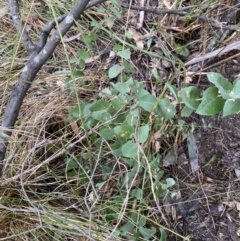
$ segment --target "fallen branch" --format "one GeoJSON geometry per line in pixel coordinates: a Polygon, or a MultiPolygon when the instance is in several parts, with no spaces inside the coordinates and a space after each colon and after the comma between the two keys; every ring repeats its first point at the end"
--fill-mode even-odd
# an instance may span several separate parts
{"type": "Polygon", "coordinates": [[[214,51],[213,51],[201,56],[197,56],[195,57],[191,60],[185,63],[185,66],[193,65],[194,64],[205,61],[205,60],[210,59],[215,57],[220,56],[224,54],[233,50],[240,49],[240,41],[238,41],[223,47],[219,48],[214,51]]]}
{"type": "Polygon", "coordinates": [[[15,27],[19,33],[20,35],[20,39],[24,45],[28,53],[29,54],[30,54],[34,51],[36,46],[34,45],[32,41],[29,37],[24,25],[23,24],[19,17],[19,7],[18,0],[9,0],[9,5],[10,11],[13,21],[15,27]]]}
{"type": "Polygon", "coordinates": [[[11,93],[3,118],[1,127],[0,144],[0,175],[2,175],[3,162],[8,144],[8,140],[11,135],[16,121],[18,116],[21,105],[26,94],[37,73],[50,57],[61,40],[61,36],[62,38],[72,26],[76,20],[80,17],[84,10],[90,7],[94,6],[99,3],[104,2],[104,0],[94,0],[90,2],[90,0],[78,0],[72,8],[69,14],[66,14],[57,18],[57,19],[50,22],[46,27],[42,33],[37,44],[38,45],[34,45],[28,35],[24,28],[22,23],[19,17],[19,8],[17,0],[9,0],[9,4],[14,24],[20,35],[22,41],[27,50],[29,55],[29,59],[24,68],[15,87],[11,93]],[[60,23],[59,24],[59,29],[56,29],[52,36],[48,39],[50,33],[52,29],[56,26],[56,22],[60,23]]]}

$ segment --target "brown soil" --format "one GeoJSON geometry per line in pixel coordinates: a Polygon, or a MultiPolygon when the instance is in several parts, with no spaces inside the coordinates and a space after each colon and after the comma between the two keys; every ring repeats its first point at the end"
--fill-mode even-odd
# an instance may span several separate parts
{"type": "MultiPolygon", "coordinates": [[[[180,198],[173,200],[175,210],[179,218],[176,222],[177,231],[185,236],[191,235],[193,241],[201,241],[230,240],[235,241],[239,240],[240,231],[239,204],[239,196],[240,148],[240,116],[236,115],[224,118],[219,114],[218,116],[210,117],[195,116],[190,119],[190,122],[195,122],[197,127],[194,132],[194,136],[196,140],[198,151],[199,173],[191,173],[189,164],[187,147],[183,153],[179,153],[179,164],[173,175],[179,186],[180,198]]],[[[220,73],[225,77],[233,81],[239,73],[239,64],[236,58],[223,64],[208,70],[208,72],[216,72],[220,73]]],[[[199,83],[204,89],[210,85],[206,78],[202,76],[199,83]]],[[[179,240],[175,237],[168,240],[179,240]]]]}

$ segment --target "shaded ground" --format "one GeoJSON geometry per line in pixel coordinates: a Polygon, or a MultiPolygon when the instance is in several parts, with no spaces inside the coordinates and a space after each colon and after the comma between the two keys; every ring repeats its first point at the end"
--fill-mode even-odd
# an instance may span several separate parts
{"type": "MultiPolygon", "coordinates": [[[[196,123],[196,128],[194,134],[197,143],[198,151],[198,160],[200,168],[199,174],[191,173],[189,165],[187,148],[179,157],[179,164],[176,171],[175,176],[178,181],[181,199],[175,200],[177,212],[181,218],[177,224],[177,230],[184,235],[191,235],[193,241],[208,240],[206,241],[221,240],[239,240],[240,231],[239,206],[238,200],[240,195],[239,190],[240,154],[240,119],[239,115],[222,118],[221,113],[217,116],[211,117],[204,117],[196,115],[189,121],[196,123]]],[[[239,63],[237,58],[210,69],[207,71],[220,73],[225,77],[233,81],[239,73],[239,63]]],[[[200,85],[205,88],[210,85],[204,76],[200,80],[200,85]]]]}

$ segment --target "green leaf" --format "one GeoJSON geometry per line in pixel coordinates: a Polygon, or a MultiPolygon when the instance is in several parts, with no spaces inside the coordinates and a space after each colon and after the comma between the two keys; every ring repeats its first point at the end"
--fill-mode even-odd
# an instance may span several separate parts
{"type": "Polygon", "coordinates": [[[89,57],[89,52],[82,49],[80,51],[79,49],[78,55],[79,53],[79,58],[83,59],[84,60],[88,59],[89,57]]]}
{"type": "Polygon", "coordinates": [[[136,138],[138,142],[142,144],[143,143],[145,143],[148,138],[150,129],[149,126],[150,125],[144,125],[146,126],[142,126],[137,130],[136,134],[136,138]]]}
{"type": "Polygon", "coordinates": [[[225,78],[220,74],[218,73],[212,73],[212,72],[207,74],[208,80],[212,83],[217,87],[221,94],[224,99],[229,99],[229,93],[233,88],[232,84],[225,78]]]}
{"type": "Polygon", "coordinates": [[[229,115],[231,115],[238,114],[240,111],[240,99],[230,99],[226,101],[223,108],[223,117],[225,117],[229,115]]]}
{"type": "Polygon", "coordinates": [[[91,109],[91,106],[95,103],[86,103],[79,105],[81,106],[81,110],[82,110],[80,114],[82,117],[86,119],[87,118],[90,116],[91,112],[90,107],[91,109]]]}
{"type": "Polygon", "coordinates": [[[122,235],[125,235],[132,230],[134,230],[132,229],[136,226],[132,223],[134,222],[129,222],[131,221],[128,222],[125,224],[120,228],[122,235]]]}
{"type": "Polygon", "coordinates": [[[112,117],[110,113],[103,111],[96,111],[91,114],[91,115],[93,119],[103,122],[107,122],[107,121],[111,120],[112,117]]]}
{"type": "Polygon", "coordinates": [[[111,104],[109,102],[102,100],[101,100],[92,104],[89,109],[90,113],[90,116],[94,119],[100,121],[105,122],[110,120],[112,116],[109,112],[110,110],[110,108],[109,108],[111,104]]]}
{"type": "Polygon", "coordinates": [[[114,109],[118,111],[122,109],[125,105],[125,104],[122,100],[116,99],[114,100],[112,100],[112,105],[114,109]]]}
{"type": "Polygon", "coordinates": [[[181,96],[184,103],[187,107],[191,109],[196,110],[200,102],[201,101],[197,100],[199,97],[199,92],[197,88],[193,86],[188,86],[190,87],[182,88],[181,91],[181,96]]]}
{"type": "Polygon", "coordinates": [[[218,89],[215,87],[209,87],[203,94],[203,99],[196,111],[197,114],[209,116],[214,115],[218,113],[223,109],[224,102],[223,98],[218,96],[218,89]]]}
{"type": "Polygon", "coordinates": [[[98,35],[96,33],[92,32],[90,34],[90,38],[92,41],[96,41],[98,39],[98,35]]]}
{"type": "Polygon", "coordinates": [[[136,157],[138,153],[138,146],[137,144],[132,142],[133,141],[129,141],[123,145],[121,149],[122,151],[123,156],[131,158],[136,157]]]}
{"type": "Polygon", "coordinates": [[[71,77],[68,77],[65,81],[65,87],[68,93],[72,95],[74,93],[75,87],[73,81],[71,77]]]}
{"type": "Polygon", "coordinates": [[[159,241],[166,241],[167,239],[167,235],[164,229],[163,228],[159,228],[161,235],[161,236],[159,241]]]}
{"type": "Polygon", "coordinates": [[[114,134],[114,132],[112,128],[104,128],[99,131],[99,132],[102,137],[106,140],[111,140],[113,138],[114,134]]]}
{"type": "Polygon", "coordinates": [[[124,46],[119,44],[115,44],[113,47],[113,51],[118,52],[118,51],[122,51],[124,48],[124,46]]]}
{"type": "Polygon", "coordinates": [[[120,64],[115,64],[117,65],[112,66],[109,70],[108,74],[109,78],[114,78],[118,76],[122,71],[124,68],[125,67],[118,65],[120,64]]]}
{"type": "Polygon", "coordinates": [[[172,119],[176,113],[175,107],[171,104],[170,100],[166,98],[162,98],[164,99],[160,99],[158,102],[157,114],[160,114],[158,115],[162,116],[167,119],[172,119]]]}
{"type": "Polygon", "coordinates": [[[140,234],[141,233],[145,240],[149,240],[156,232],[156,229],[153,227],[150,228],[152,229],[141,227],[139,229],[140,234]]]}
{"type": "MultiPolygon", "coordinates": [[[[146,225],[146,218],[145,217],[141,217],[138,221],[137,225],[138,227],[142,227],[146,225]]],[[[141,199],[140,198],[140,200],[141,200],[141,199]]]]}
{"type": "Polygon", "coordinates": [[[131,57],[131,53],[129,49],[123,49],[125,50],[118,51],[116,54],[121,57],[127,60],[129,60],[131,57]]]}
{"type": "Polygon", "coordinates": [[[166,184],[162,184],[162,189],[165,190],[174,185],[175,185],[175,182],[173,178],[167,178],[166,180],[166,184]]]}
{"type": "Polygon", "coordinates": [[[122,15],[116,8],[112,7],[111,10],[114,15],[119,19],[121,19],[122,15]]]}
{"type": "Polygon", "coordinates": [[[117,90],[119,93],[124,94],[129,93],[130,91],[129,85],[125,82],[122,83],[118,82],[115,84],[116,83],[111,83],[111,84],[115,90],[117,90]]]}
{"type": "Polygon", "coordinates": [[[135,74],[135,71],[136,73],[134,66],[133,68],[132,64],[125,60],[123,60],[123,63],[122,63],[126,70],[130,72],[131,74],[135,74]]]}
{"type": "Polygon", "coordinates": [[[143,97],[147,95],[150,95],[148,91],[144,89],[145,88],[141,86],[135,87],[137,86],[133,86],[132,90],[135,95],[136,95],[137,99],[141,99],[143,97]]]}
{"type": "Polygon", "coordinates": [[[139,104],[145,111],[150,112],[151,112],[157,100],[156,97],[155,97],[152,95],[148,93],[147,95],[142,96],[139,100],[139,104]]]}
{"type": "Polygon", "coordinates": [[[184,57],[185,57],[189,56],[190,52],[185,46],[182,46],[178,45],[175,49],[176,53],[184,57]]]}
{"type": "Polygon", "coordinates": [[[78,105],[74,107],[70,107],[68,110],[69,114],[69,119],[73,121],[79,120],[80,116],[81,113],[79,108],[78,105]]]}
{"type": "Polygon", "coordinates": [[[106,220],[108,223],[114,220],[116,220],[116,219],[118,216],[118,214],[116,213],[117,212],[107,207],[105,210],[105,214],[106,212],[105,216],[106,220]]]}
{"type": "Polygon", "coordinates": [[[156,84],[162,83],[162,78],[160,76],[156,67],[155,66],[152,70],[152,73],[154,77],[156,80],[156,84]]]}
{"type": "Polygon", "coordinates": [[[240,98],[240,80],[238,79],[237,79],[234,84],[233,90],[230,92],[230,97],[233,98],[237,99],[240,98]]]}
{"type": "Polygon", "coordinates": [[[181,100],[182,99],[178,96],[178,92],[179,92],[177,88],[176,86],[175,88],[175,86],[168,83],[166,85],[169,89],[173,95],[176,101],[177,100],[179,103],[181,100]]]}
{"type": "Polygon", "coordinates": [[[133,189],[131,192],[131,196],[132,198],[136,198],[138,200],[142,200],[143,198],[143,190],[139,188],[137,189],[133,189]]]}
{"type": "Polygon", "coordinates": [[[80,69],[84,69],[85,67],[85,61],[83,59],[79,59],[78,64],[80,69]]]}
{"type": "Polygon", "coordinates": [[[119,0],[111,0],[111,3],[116,6],[120,6],[120,4],[119,0]]]}
{"type": "Polygon", "coordinates": [[[64,160],[64,161],[67,166],[67,171],[74,169],[78,167],[79,167],[79,166],[76,161],[72,158],[67,158],[65,159],[64,160]]]}
{"type": "Polygon", "coordinates": [[[97,8],[97,12],[101,13],[105,13],[106,11],[106,9],[101,6],[97,8]]]}
{"type": "Polygon", "coordinates": [[[122,138],[128,139],[132,134],[134,131],[133,127],[129,125],[118,125],[120,126],[116,126],[114,129],[115,134],[121,137],[122,138]]]}
{"type": "Polygon", "coordinates": [[[90,110],[92,111],[96,111],[105,110],[109,108],[110,104],[108,101],[107,101],[102,100],[98,101],[91,106],[90,110]]]}
{"type": "MultiPolygon", "coordinates": [[[[97,20],[93,20],[91,21],[91,25],[93,28],[94,26],[96,30],[96,28],[99,29],[103,27],[103,25],[101,23],[96,21],[97,20]]],[[[101,11],[101,10],[100,9],[100,11],[101,11]]]]}
{"type": "Polygon", "coordinates": [[[138,109],[133,109],[135,110],[131,110],[127,115],[125,121],[126,119],[126,123],[132,126],[135,126],[137,124],[139,116],[139,112],[138,109]]]}
{"type": "Polygon", "coordinates": [[[181,116],[184,117],[188,117],[192,114],[193,110],[193,109],[188,108],[190,107],[185,106],[181,111],[181,116]]]}
{"type": "Polygon", "coordinates": [[[154,157],[154,158],[150,163],[150,167],[151,171],[157,171],[155,170],[159,169],[160,165],[160,156],[158,153],[156,157],[154,157]]]}
{"type": "Polygon", "coordinates": [[[84,77],[84,72],[80,70],[74,70],[73,75],[75,78],[80,78],[84,77]]]}

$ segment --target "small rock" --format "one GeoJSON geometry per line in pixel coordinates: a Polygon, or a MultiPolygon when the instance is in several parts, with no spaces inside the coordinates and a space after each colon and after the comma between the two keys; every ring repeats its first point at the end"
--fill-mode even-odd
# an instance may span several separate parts
{"type": "Polygon", "coordinates": [[[166,60],[162,59],[161,62],[163,67],[166,68],[171,68],[172,67],[172,63],[166,60]]]}

